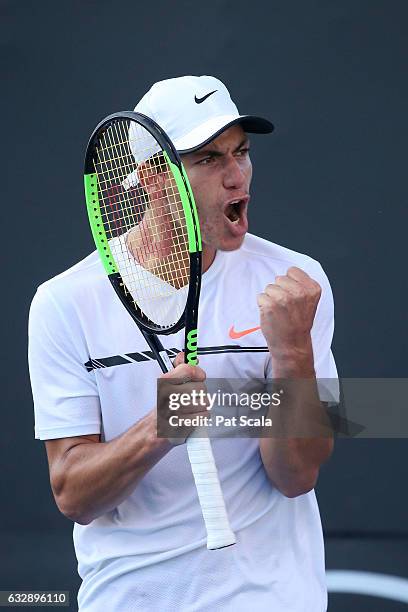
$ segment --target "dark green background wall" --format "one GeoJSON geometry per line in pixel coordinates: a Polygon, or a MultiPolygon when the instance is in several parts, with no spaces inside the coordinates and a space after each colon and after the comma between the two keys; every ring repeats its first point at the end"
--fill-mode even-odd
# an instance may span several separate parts
{"type": "MultiPolygon", "coordinates": [[[[252,232],[319,259],[332,282],[336,306],[335,357],[342,377],[403,377],[407,376],[406,183],[407,149],[407,35],[408,2],[401,0],[297,0],[276,1],[210,0],[206,2],[108,1],[1,1],[2,123],[1,127],[3,250],[3,392],[0,460],[2,501],[0,509],[1,588],[74,588],[77,582],[70,544],[70,524],[58,514],[51,497],[43,443],[33,440],[33,413],[26,361],[26,323],[29,305],[37,285],[73,264],[93,248],[85,213],[82,180],[82,160],[88,134],[102,117],[116,110],[130,109],[154,81],[183,74],[213,74],[225,81],[242,112],[260,113],[277,125],[273,136],[253,138],[254,178],[250,219],[252,232]]],[[[339,440],[334,457],[322,470],[318,493],[327,542],[328,567],[367,569],[408,576],[408,557],[406,440],[339,440]]],[[[355,610],[403,610],[402,604],[354,597],[346,601],[355,610]]],[[[344,610],[346,596],[332,596],[332,610],[344,610]]]]}

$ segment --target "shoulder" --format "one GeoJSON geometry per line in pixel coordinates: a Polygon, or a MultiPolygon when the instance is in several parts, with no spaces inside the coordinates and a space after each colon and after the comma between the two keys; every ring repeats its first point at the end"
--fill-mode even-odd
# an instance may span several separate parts
{"type": "Polygon", "coordinates": [[[247,234],[243,244],[237,253],[242,258],[239,263],[245,264],[240,267],[249,269],[251,276],[256,275],[259,282],[263,285],[273,282],[276,275],[285,275],[290,267],[299,267],[321,286],[322,293],[318,308],[318,314],[331,319],[334,315],[333,295],[329,279],[319,261],[306,254],[298,252],[278,244],[269,241],[251,234],[247,234]]]}
{"type": "Polygon", "coordinates": [[[91,286],[97,285],[105,276],[97,251],[93,251],[92,253],[66,270],[60,273],[39,285],[37,289],[37,293],[47,293],[62,297],[72,295],[72,291],[77,292],[91,286]]]}
{"type": "Polygon", "coordinates": [[[77,304],[86,302],[94,293],[107,285],[107,278],[96,250],[89,255],[66,270],[39,285],[32,301],[31,310],[39,310],[45,314],[45,311],[54,309],[63,310],[74,308],[77,304]]]}
{"type": "Polygon", "coordinates": [[[328,282],[327,277],[321,265],[317,260],[306,254],[301,253],[251,234],[247,234],[243,243],[239,251],[241,256],[257,264],[262,268],[272,271],[276,274],[285,274],[290,267],[299,267],[311,276],[318,282],[322,281],[326,284],[328,282]]]}
{"type": "Polygon", "coordinates": [[[63,291],[67,291],[73,286],[81,285],[90,281],[90,280],[94,281],[99,275],[103,276],[103,270],[97,251],[93,251],[92,253],[66,270],[51,278],[39,285],[38,290],[45,290],[53,292],[63,291]]]}

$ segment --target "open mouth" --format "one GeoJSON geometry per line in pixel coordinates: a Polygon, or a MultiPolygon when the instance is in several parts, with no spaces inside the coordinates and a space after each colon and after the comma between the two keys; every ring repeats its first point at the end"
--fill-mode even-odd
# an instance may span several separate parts
{"type": "Polygon", "coordinates": [[[238,223],[245,204],[244,200],[237,200],[228,204],[224,213],[227,218],[233,223],[238,223]]]}

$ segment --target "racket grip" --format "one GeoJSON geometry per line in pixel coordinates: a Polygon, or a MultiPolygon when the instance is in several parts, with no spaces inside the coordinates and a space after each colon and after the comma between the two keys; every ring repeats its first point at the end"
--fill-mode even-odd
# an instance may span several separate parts
{"type": "Polygon", "coordinates": [[[190,462],[207,533],[207,549],[213,550],[229,546],[236,543],[236,538],[230,526],[223,496],[213,455],[210,440],[207,438],[188,437],[187,440],[187,449],[190,462]]]}

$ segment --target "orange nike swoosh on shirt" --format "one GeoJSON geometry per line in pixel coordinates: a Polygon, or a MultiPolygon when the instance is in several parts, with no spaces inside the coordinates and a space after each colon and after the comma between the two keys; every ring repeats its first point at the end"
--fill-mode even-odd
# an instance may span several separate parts
{"type": "Polygon", "coordinates": [[[255,327],[238,332],[234,330],[234,325],[232,325],[229,330],[229,337],[232,339],[238,339],[244,336],[254,332],[260,330],[260,326],[255,327]]]}

